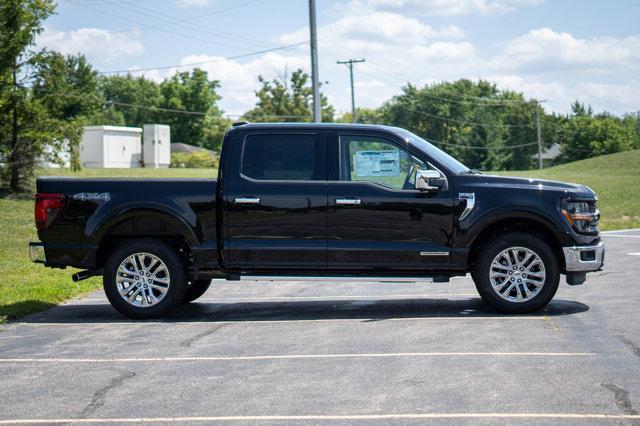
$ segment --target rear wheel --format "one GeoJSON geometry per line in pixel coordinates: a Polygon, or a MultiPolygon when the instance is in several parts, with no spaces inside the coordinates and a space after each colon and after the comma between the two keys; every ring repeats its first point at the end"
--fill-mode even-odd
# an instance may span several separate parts
{"type": "Polygon", "coordinates": [[[181,303],[186,304],[196,300],[204,294],[210,286],[211,282],[210,278],[206,280],[197,280],[187,287],[186,291],[181,303]]]}
{"type": "Polygon", "coordinates": [[[495,309],[508,313],[529,313],[542,308],[552,299],[558,289],[560,272],[558,261],[552,249],[546,241],[530,234],[518,233],[510,233],[497,238],[487,244],[479,255],[472,276],[475,282],[477,290],[484,301],[495,309]]]}
{"type": "Polygon", "coordinates": [[[126,316],[137,319],[146,319],[162,317],[179,305],[185,294],[184,264],[174,249],[161,241],[150,239],[139,239],[129,241],[123,244],[112,253],[105,265],[103,283],[106,296],[114,308],[126,316]]]}

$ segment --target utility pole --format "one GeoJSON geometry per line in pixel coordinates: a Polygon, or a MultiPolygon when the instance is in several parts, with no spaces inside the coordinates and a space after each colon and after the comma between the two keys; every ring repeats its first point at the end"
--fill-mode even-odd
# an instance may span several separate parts
{"type": "Polygon", "coordinates": [[[540,105],[542,102],[546,102],[546,100],[538,101],[536,99],[536,122],[537,134],[538,156],[538,163],[539,169],[543,169],[542,152],[542,141],[541,135],[540,112],[540,105]]]}
{"type": "Polygon", "coordinates": [[[355,97],[354,90],[353,68],[354,64],[359,63],[365,62],[365,59],[350,59],[346,61],[337,61],[337,64],[344,64],[348,66],[349,70],[350,77],[351,93],[352,117],[352,122],[355,123],[356,121],[355,97]]]}
{"type": "Polygon", "coordinates": [[[321,123],[321,112],[319,84],[318,69],[317,40],[315,6],[315,0],[309,0],[309,11],[310,33],[310,42],[311,64],[312,79],[313,99],[313,122],[317,123],[321,123]]]}

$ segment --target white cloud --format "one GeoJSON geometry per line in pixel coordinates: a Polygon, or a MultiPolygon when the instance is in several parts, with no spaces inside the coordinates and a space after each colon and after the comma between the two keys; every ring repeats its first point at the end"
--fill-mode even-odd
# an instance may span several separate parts
{"type": "MultiPolygon", "coordinates": [[[[350,90],[344,65],[337,65],[336,60],[365,57],[366,62],[355,66],[357,104],[363,106],[377,106],[383,101],[398,93],[400,85],[406,83],[406,79],[380,70],[376,63],[395,71],[421,79],[435,71],[440,75],[444,75],[456,68],[465,68],[461,63],[474,61],[475,55],[473,43],[458,40],[464,37],[464,32],[458,27],[451,25],[435,28],[414,18],[395,13],[360,10],[360,13],[343,15],[338,19],[318,27],[320,70],[320,80],[330,80],[330,84],[324,88],[330,100],[340,112],[350,110],[350,90]],[[359,82],[367,83],[360,87],[359,82]]],[[[294,32],[282,35],[275,40],[281,44],[289,44],[308,38],[308,28],[302,28],[294,32]]]]}
{"type": "Polygon", "coordinates": [[[562,82],[555,80],[546,80],[538,77],[528,78],[513,74],[491,75],[486,78],[497,83],[500,88],[508,89],[525,93],[529,97],[546,101],[543,105],[545,109],[562,113],[569,111],[572,103],[576,99],[589,104],[597,111],[607,110],[616,113],[632,111],[637,110],[637,95],[640,91],[640,80],[634,79],[621,83],[598,83],[574,81],[570,82],[562,82]]]}
{"type": "MultiPolygon", "coordinates": [[[[373,52],[387,51],[403,46],[424,46],[430,40],[436,38],[460,38],[464,36],[464,31],[453,25],[435,29],[416,19],[394,13],[382,12],[371,12],[347,16],[318,28],[319,49],[326,53],[333,54],[342,54],[350,52],[362,54],[373,52]]],[[[289,44],[308,38],[308,28],[304,27],[292,33],[281,35],[278,39],[278,43],[289,44]]]]}
{"type": "Polygon", "coordinates": [[[587,99],[596,111],[608,109],[620,112],[625,111],[637,111],[638,105],[638,94],[640,94],[640,80],[634,79],[619,84],[611,83],[594,83],[590,82],[577,84],[575,92],[580,94],[579,99],[587,99]]]}
{"type": "Polygon", "coordinates": [[[369,7],[377,10],[411,14],[415,14],[431,16],[448,16],[467,15],[473,13],[478,13],[482,15],[502,14],[513,11],[521,7],[536,5],[544,2],[544,0],[352,0],[351,5],[351,10],[365,7],[369,7]]]}
{"type": "Polygon", "coordinates": [[[82,53],[92,62],[102,63],[120,60],[128,56],[141,55],[144,51],[144,46],[139,40],[139,34],[135,32],[116,33],[97,28],[83,28],[71,31],[59,31],[47,27],[37,40],[37,45],[66,54],[73,54],[82,53]]]}
{"type": "Polygon", "coordinates": [[[640,36],[622,38],[608,37],[585,39],[577,38],[566,32],[556,32],[548,28],[539,28],[531,31],[524,35],[515,38],[507,43],[502,54],[496,57],[495,65],[504,68],[527,68],[535,70],[580,69],[588,69],[603,72],[619,73],[623,70],[640,70],[640,36]]]}

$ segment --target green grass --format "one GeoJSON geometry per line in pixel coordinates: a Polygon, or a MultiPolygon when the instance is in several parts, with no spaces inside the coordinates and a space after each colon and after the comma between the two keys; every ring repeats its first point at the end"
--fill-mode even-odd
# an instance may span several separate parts
{"type": "MultiPolygon", "coordinates": [[[[45,309],[70,298],[77,297],[100,287],[100,278],[92,278],[75,284],[70,280],[71,270],[45,269],[42,265],[30,263],[27,242],[37,240],[33,217],[33,201],[29,199],[0,199],[0,323],[45,309]]],[[[526,176],[580,183],[590,186],[598,193],[600,209],[602,213],[601,229],[606,230],[640,227],[640,151],[628,151],[567,164],[539,171],[513,172],[497,172],[504,175],[526,176]]],[[[217,171],[211,169],[85,169],[79,172],[56,169],[39,171],[38,175],[49,175],[83,177],[132,177],[146,178],[164,177],[183,178],[214,177],[217,171]]]]}
{"type": "MultiPolygon", "coordinates": [[[[71,298],[80,296],[101,287],[101,280],[96,277],[77,283],[72,282],[70,276],[75,270],[69,267],[65,270],[45,268],[42,264],[35,264],[30,261],[28,253],[28,241],[38,241],[33,218],[33,201],[29,199],[6,199],[0,199],[0,323],[32,313],[40,311],[71,298]]],[[[39,170],[37,175],[87,177],[107,177],[111,178],[122,177],[154,178],[158,177],[185,178],[215,177],[218,171],[211,169],[85,169],[79,172],[56,169],[39,170]]]]}
{"type": "Polygon", "coordinates": [[[601,212],[600,230],[611,230],[633,228],[640,228],[640,149],[612,154],[565,164],[542,170],[515,172],[495,172],[496,174],[531,177],[577,183],[586,185],[592,188],[598,194],[598,207],[601,212]]]}

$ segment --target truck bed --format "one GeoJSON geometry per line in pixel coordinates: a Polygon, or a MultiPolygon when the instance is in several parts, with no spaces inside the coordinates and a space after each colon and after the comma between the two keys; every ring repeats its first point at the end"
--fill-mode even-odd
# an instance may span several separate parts
{"type": "Polygon", "coordinates": [[[41,177],[35,182],[38,194],[64,194],[65,205],[51,228],[38,231],[38,235],[44,246],[47,266],[70,266],[89,269],[95,267],[97,259],[103,256],[102,250],[108,248],[109,238],[115,237],[143,235],[151,237],[183,238],[196,256],[202,257],[204,267],[214,267],[217,263],[215,252],[216,242],[216,199],[217,179],[134,179],[51,177],[41,177]]]}

